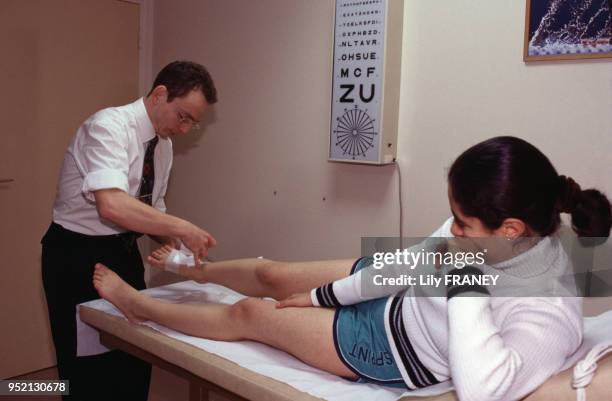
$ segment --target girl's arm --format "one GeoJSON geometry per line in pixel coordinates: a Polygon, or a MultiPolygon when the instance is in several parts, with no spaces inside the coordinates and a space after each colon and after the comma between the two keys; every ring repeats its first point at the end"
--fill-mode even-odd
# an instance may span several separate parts
{"type": "Polygon", "coordinates": [[[461,401],[496,400],[518,400],[533,391],[561,368],[567,356],[574,352],[581,343],[582,331],[577,319],[572,319],[566,303],[572,300],[533,298],[517,299],[517,303],[500,328],[495,324],[490,304],[491,300],[488,296],[471,297],[455,296],[448,300],[449,346],[449,360],[452,380],[461,401]]]}
{"type": "MultiPolygon", "coordinates": [[[[418,266],[412,270],[406,268],[406,266],[389,265],[379,270],[371,265],[349,276],[314,289],[310,293],[298,294],[281,301],[278,307],[299,306],[314,306],[335,307],[353,304],[392,295],[401,291],[409,286],[375,286],[373,282],[375,276],[380,274],[385,277],[398,277],[403,274],[410,275],[420,275],[424,269],[430,269],[432,274],[434,266],[418,266]]],[[[422,243],[410,248],[414,252],[424,248],[429,249],[436,249],[441,242],[440,238],[447,238],[452,237],[451,228],[453,221],[452,216],[428,238],[422,243]]]]}

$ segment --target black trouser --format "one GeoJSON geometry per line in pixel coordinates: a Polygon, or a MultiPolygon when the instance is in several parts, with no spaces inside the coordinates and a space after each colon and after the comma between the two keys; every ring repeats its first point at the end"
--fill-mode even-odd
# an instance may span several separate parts
{"type": "Polygon", "coordinates": [[[76,357],[76,304],[99,298],[92,282],[95,263],[101,262],[115,272],[124,280],[136,289],[145,289],[144,268],[134,235],[90,236],[70,231],[53,222],[42,240],[42,275],[60,379],[69,380],[70,395],[63,400],[147,400],[151,365],[120,351],[114,351],[98,355],[83,357],[76,357]]]}

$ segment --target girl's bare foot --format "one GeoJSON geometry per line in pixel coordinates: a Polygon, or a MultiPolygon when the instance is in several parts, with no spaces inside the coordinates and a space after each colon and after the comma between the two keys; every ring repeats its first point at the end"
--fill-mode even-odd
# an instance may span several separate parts
{"type": "Polygon", "coordinates": [[[177,250],[168,245],[165,245],[154,251],[147,257],[147,261],[151,266],[178,274],[186,278],[200,283],[204,283],[203,270],[204,266],[208,264],[199,260],[197,266],[194,266],[193,257],[189,258],[179,258],[180,262],[191,263],[191,265],[184,264],[180,264],[176,260],[176,254],[177,250]]]}
{"type": "Polygon", "coordinates": [[[149,256],[147,258],[148,263],[157,268],[164,269],[167,260],[170,254],[173,250],[175,249],[168,245],[165,245],[152,252],[153,253],[149,256]]]}
{"type": "Polygon", "coordinates": [[[93,278],[93,284],[100,296],[114,305],[123,313],[130,322],[135,323],[139,323],[143,321],[135,312],[133,306],[137,297],[142,296],[139,292],[125,282],[114,272],[99,262],[95,267],[93,278]]]}

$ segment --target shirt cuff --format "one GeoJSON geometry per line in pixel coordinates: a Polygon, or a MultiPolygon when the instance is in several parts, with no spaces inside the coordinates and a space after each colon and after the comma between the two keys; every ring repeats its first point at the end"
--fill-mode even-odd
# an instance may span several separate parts
{"type": "Polygon", "coordinates": [[[311,289],[310,295],[312,304],[317,307],[321,306],[318,301],[316,293],[316,288],[312,290],[311,289]]]}
{"type": "Polygon", "coordinates": [[[163,197],[159,197],[157,201],[155,202],[154,207],[156,209],[165,214],[167,209],[163,197]]]}
{"type": "Polygon", "coordinates": [[[108,169],[104,170],[98,170],[87,174],[84,179],[81,191],[86,198],[91,201],[95,201],[94,191],[105,189],[116,188],[125,191],[126,193],[129,191],[127,177],[123,171],[114,169],[108,169]]]}
{"type": "Polygon", "coordinates": [[[313,305],[331,308],[334,307],[339,307],[343,305],[336,298],[333,287],[334,283],[335,282],[331,282],[315,289],[311,293],[311,300],[316,297],[316,305],[313,301],[313,305]]]}

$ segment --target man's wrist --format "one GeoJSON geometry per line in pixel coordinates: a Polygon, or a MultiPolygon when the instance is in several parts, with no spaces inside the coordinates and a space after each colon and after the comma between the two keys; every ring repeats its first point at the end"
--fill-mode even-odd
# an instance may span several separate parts
{"type": "Polygon", "coordinates": [[[191,223],[185,220],[175,217],[173,218],[177,220],[176,221],[172,226],[171,232],[170,236],[177,238],[180,240],[186,236],[189,231],[191,227],[191,223]]]}

